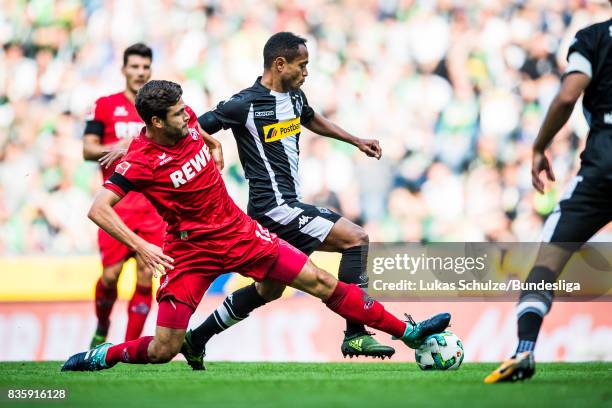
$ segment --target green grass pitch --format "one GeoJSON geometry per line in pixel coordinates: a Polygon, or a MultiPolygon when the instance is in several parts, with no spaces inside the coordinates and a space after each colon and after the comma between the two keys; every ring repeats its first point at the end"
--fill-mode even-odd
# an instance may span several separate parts
{"type": "Polygon", "coordinates": [[[460,407],[486,406],[531,407],[612,407],[612,363],[563,363],[537,364],[537,374],[532,380],[516,384],[484,385],[481,380],[496,364],[465,364],[456,372],[422,372],[412,363],[237,363],[219,362],[207,364],[208,372],[193,372],[183,362],[142,366],[120,364],[112,369],[99,372],[75,373],[59,373],[60,362],[0,362],[0,406],[31,407],[163,407],[168,408],[189,407],[243,407],[247,408],[270,407],[414,407],[431,406],[460,407]],[[60,389],[67,389],[68,395],[66,400],[7,400],[8,389],[60,389]]]}

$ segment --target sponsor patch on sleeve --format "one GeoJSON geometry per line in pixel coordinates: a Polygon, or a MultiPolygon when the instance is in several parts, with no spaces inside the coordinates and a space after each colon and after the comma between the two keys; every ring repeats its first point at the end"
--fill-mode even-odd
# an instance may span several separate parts
{"type": "Polygon", "coordinates": [[[131,165],[129,162],[125,162],[125,161],[118,164],[115,169],[116,172],[124,176],[131,165]]]}

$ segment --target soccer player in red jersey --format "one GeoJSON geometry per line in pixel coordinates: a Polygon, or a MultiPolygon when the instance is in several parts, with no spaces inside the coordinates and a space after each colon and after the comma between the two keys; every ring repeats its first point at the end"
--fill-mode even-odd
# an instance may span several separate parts
{"type": "Polygon", "coordinates": [[[138,137],[134,138],[124,158],[96,196],[88,215],[94,222],[137,254],[150,269],[164,273],[157,295],[159,306],[155,336],[148,336],[116,345],[105,343],[85,352],[74,355],[65,362],[62,371],[94,371],[109,368],[120,362],[137,364],[169,362],[181,349],[190,318],[213,280],[221,274],[234,271],[258,281],[274,280],[320,298],[328,308],[347,319],[389,333],[413,348],[419,347],[428,335],[443,331],[449,324],[450,314],[442,313],[417,324],[409,317],[407,322],[401,321],[386,311],[381,304],[368,296],[357,285],[340,282],[332,275],[314,265],[307,256],[261,226],[239,209],[228,194],[218,168],[220,143],[199,128],[196,114],[182,102],[182,87],[170,81],[151,81],[142,87],[136,98],[136,108],[147,125],[138,137]],[[113,207],[132,191],[139,191],[149,199],[168,224],[162,249],[138,235],[123,222],[113,207]]]}
{"type": "MultiPolygon", "coordinates": [[[[134,103],[137,92],[151,77],[152,50],[146,45],[139,43],[129,47],[124,51],[122,72],[126,81],[125,89],[121,92],[99,98],[96,102],[86,124],[83,148],[84,160],[99,160],[103,177],[105,181],[113,174],[118,157],[122,156],[133,137],[138,135],[144,124],[137,112],[134,103]]],[[[95,310],[98,321],[96,331],[91,342],[91,348],[101,344],[106,340],[110,322],[109,317],[117,296],[117,282],[125,262],[136,253],[100,229],[98,233],[98,241],[103,269],[102,275],[96,283],[95,294],[95,310]]],[[[115,210],[127,226],[148,241],[161,245],[164,229],[163,221],[151,203],[140,193],[132,192],[116,206],[115,210]]],[[[125,340],[133,340],[140,336],[151,306],[152,298],[152,273],[137,255],[137,283],[135,291],[128,305],[128,321],[125,340]]]]}

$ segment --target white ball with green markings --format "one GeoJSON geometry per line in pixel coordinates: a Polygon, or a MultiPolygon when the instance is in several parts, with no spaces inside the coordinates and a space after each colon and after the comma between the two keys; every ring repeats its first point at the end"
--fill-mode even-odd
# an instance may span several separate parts
{"type": "Polygon", "coordinates": [[[462,362],[464,357],[464,350],[461,340],[454,334],[448,331],[442,333],[430,335],[425,341],[422,346],[415,350],[415,358],[418,366],[423,370],[454,370],[458,369],[462,362]]]}

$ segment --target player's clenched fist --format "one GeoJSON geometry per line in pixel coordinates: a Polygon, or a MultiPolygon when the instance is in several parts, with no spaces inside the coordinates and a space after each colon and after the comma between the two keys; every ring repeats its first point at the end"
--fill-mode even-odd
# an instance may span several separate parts
{"type": "Polygon", "coordinates": [[[379,160],[382,155],[382,150],[378,140],[370,139],[361,139],[357,147],[369,157],[374,157],[379,160]]]}

